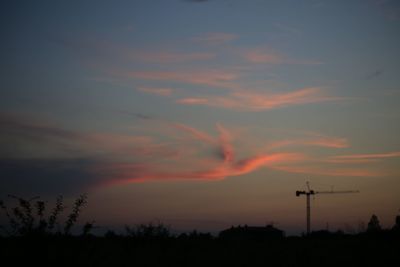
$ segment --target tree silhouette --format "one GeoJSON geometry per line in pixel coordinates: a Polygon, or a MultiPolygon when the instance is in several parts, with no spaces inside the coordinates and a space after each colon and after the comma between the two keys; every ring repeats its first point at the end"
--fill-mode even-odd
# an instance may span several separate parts
{"type": "Polygon", "coordinates": [[[382,230],[378,217],[374,214],[371,217],[371,218],[368,224],[367,231],[368,232],[377,232],[382,230]]]}
{"type": "Polygon", "coordinates": [[[400,232],[400,215],[397,215],[395,219],[395,224],[392,229],[395,231],[400,232]]]}

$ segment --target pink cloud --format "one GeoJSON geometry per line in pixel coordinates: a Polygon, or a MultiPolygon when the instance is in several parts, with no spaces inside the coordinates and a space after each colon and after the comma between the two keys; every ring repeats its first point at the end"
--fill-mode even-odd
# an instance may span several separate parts
{"type": "Polygon", "coordinates": [[[262,50],[258,49],[253,49],[255,50],[251,50],[244,52],[242,56],[248,61],[252,63],[276,64],[281,64],[285,62],[285,60],[283,56],[282,55],[275,52],[262,50]]]}
{"type": "Polygon", "coordinates": [[[209,45],[219,45],[227,43],[239,38],[239,36],[235,34],[229,33],[217,32],[213,32],[215,33],[208,33],[192,38],[192,40],[199,43],[203,43],[209,45]]]}
{"type": "Polygon", "coordinates": [[[266,48],[256,48],[254,49],[249,49],[239,52],[243,58],[247,61],[252,63],[263,64],[290,64],[311,65],[316,65],[321,64],[321,62],[309,60],[301,60],[291,59],[279,52],[266,48]]]}
{"type": "Polygon", "coordinates": [[[177,103],[188,105],[204,105],[222,108],[239,110],[250,111],[259,111],[273,109],[287,106],[323,102],[340,100],[342,98],[326,95],[322,89],[318,87],[309,87],[286,93],[258,93],[243,91],[243,90],[234,92],[226,96],[222,96],[191,98],[185,98],[177,100],[177,103]],[[194,99],[201,99],[201,101],[190,101],[194,99]]]}
{"type": "Polygon", "coordinates": [[[343,159],[337,159],[333,157],[334,158],[324,159],[326,160],[321,160],[321,162],[331,163],[336,164],[359,164],[363,163],[363,164],[367,163],[371,163],[380,161],[380,159],[343,159]]]}
{"type": "Polygon", "coordinates": [[[206,71],[184,71],[180,72],[170,71],[137,71],[129,72],[122,74],[122,75],[134,78],[146,80],[166,81],[170,81],[189,84],[204,85],[214,87],[233,89],[238,87],[234,82],[240,77],[237,72],[218,70],[208,70],[206,71]]]}
{"type": "Polygon", "coordinates": [[[141,87],[137,88],[138,91],[150,94],[161,96],[170,96],[172,94],[173,90],[174,89],[168,88],[158,88],[144,87],[141,87]]]}
{"type": "Polygon", "coordinates": [[[228,177],[234,176],[238,176],[250,173],[266,166],[270,167],[284,163],[287,163],[293,161],[298,161],[302,159],[302,155],[295,153],[277,153],[269,155],[261,155],[252,157],[236,162],[232,162],[224,161],[217,166],[203,171],[193,171],[171,172],[159,171],[153,167],[134,164],[127,164],[123,165],[119,164],[115,165],[104,166],[96,171],[109,172],[117,172],[115,178],[107,182],[108,185],[127,183],[132,183],[156,180],[193,180],[210,180],[214,181],[221,180],[228,177]]]}
{"type": "Polygon", "coordinates": [[[213,144],[217,141],[214,138],[206,133],[192,127],[190,127],[186,125],[178,123],[176,123],[172,125],[172,126],[189,134],[196,139],[207,143],[213,144]]]}
{"type": "Polygon", "coordinates": [[[389,152],[387,153],[366,154],[362,154],[348,155],[335,156],[334,158],[339,159],[378,159],[387,158],[400,157],[400,152],[389,152]]]}
{"type": "Polygon", "coordinates": [[[347,138],[332,137],[319,135],[314,137],[309,138],[297,139],[288,139],[274,142],[268,145],[269,150],[270,149],[279,148],[289,146],[314,146],[332,148],[344,148],[349,147],[349,144],[347,138]]]}
{"type": "Polygon", "coordinates": [[[306,158],[303,154],[299,153],[274,153],[272,154],[255,156],[247,159],[242,160],[238,162],[234,165],[234,169],[238,174],[242,174],[246,173],[251,172],[263,166],[270,166],[268,167],[274,166],[285,163],[302,161],[306,158]]]}
{"type": "Polygon", "coordinates": [[[334,168],[336,169],[331,169],[324,167],[319,167],[297,166],[285,166],[272,166],[272,168],[278,170],[293,173],[311,174],[316,175],[332,176],[355,177],[377,177],[385,175],[384,173],[365,169],[340,169],[334,168]]]}
{"type": "Polygon", "coordinates": [[[327,162],[334,163],[367,163],[381,161],[379,160],[390,158],[395,158],[400,157],[400,152],[389,152],[387,153],[363,154],[345,155],[334,156],[328,159],[327,158],[327,162]]]}
{"type": "Polygon", "coordinates": [[[221,153],[223,157],[224,161],[230,163],[234,161],[234,151],[231,142],[233,138],[232,136],[227,129],[224,128],[221,124],[217,124],[217,128],[219,133],[219,140],[221,153]]]}
{"type": "Polygon", "coordinates": [[[190,98],[177,99],[179,100],[175,101],[180,104],[191,105],[205,105],[210,101],[206,98],[192,97],[190,98]]]}
{"type": "MultiPolygon", "coordinates": [[[[197,159],[198,163],[205,163],[205,170],[193,171],[166,171],[156,165],[149,163],[141,165],[135,164],[112,164],[106,168],[118,169],[117,174],[113,180],[112,178],[111,184],[120,183],[124,183],[141,182],[155,180],[178,180],[182,179],[207,180],[220,180],[227,177],[243,175],[257,170],[262,167],[277,166],[280,164],[286,164],[305,160],[305,155],[298,153],[284,153],[262,154],[250,157],[240,160],[235,160],[235,152],[232,144],[233,136],[229,130],[220,124],[216,125],[219,134],[219,138],[214,138],[203,132],[192,127],[181,124],[174,124],[173,126],[178,129],[188,133],[197,140],[207,143],[218,149],[221,156],[218,162],[214,161],[210,162],[206,159],[197,159]]],[[[172,169],[170,165],[168,169],[172,169]]]]}

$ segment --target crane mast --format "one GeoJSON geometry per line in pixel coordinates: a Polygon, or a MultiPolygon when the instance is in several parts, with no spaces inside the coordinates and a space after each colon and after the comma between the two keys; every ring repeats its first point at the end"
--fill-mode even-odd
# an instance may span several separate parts
{"type": "Polygon", "coordinates": [[[307,235],[309,235],[311,231],[311,212],[310,197],[311,195],[322,194],[328,194],[347,193],[359,193],[359,191],[357,190],[351,190],[337,191],[333,191],[333,189],[329,191],[315,191],[311,189],[310,188],[309,182],[306,182],[307,190],[300,191],[296,191],[296,196],[298,197],[302,195],[306,195],[306,219],[307,231],[307,235]]]}

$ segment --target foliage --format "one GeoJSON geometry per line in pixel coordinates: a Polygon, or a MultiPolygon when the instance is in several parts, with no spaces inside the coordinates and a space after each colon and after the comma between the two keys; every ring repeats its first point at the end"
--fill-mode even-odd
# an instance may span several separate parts
{"type": "Polygon", "coordinates": [[[125,226],[126,234],[130,237],[149,239],[155,239],[166,238],[170,237],[170,231],[169,227],[160,222],[153,223],[151,222],[147,224],[139,224],[133,227],[127,226],[125,226]]]}
{"type": "MultiPolygon", "coordinates": [[[[70,235],[72,227],[75,225],[79,217],[81,210],[86,203],[87,195],[80,195],[75,201],[74,205],[70,214],[68,215],[63,228],[59,221],[62,213],[65,209],[63,198],[62,196],[57,197],[55,205],[47,217],[46,214],[46,202],[37,197],[26,199],[19,197],[10,195],[8,197],[17,201],[17,205],[13,207],[8,207],[5,202],[0,200],[0,207],[4,213],[8,221],[8,227],[2,226],[0,229],[8,236],[29,236],[60,235],[70,235]],[[62,227],[64,231],[61,232],[62,227]]],[[[93,228],[94,222],[88,223],[83,226],[83,235],[88,235],[93,228]]]]}
{"type": "Polygon", "coordinates": [[[382,230],[378,217],[374,214],[372,215],[367,227],[367,232],[378,232],[382,230]]]}

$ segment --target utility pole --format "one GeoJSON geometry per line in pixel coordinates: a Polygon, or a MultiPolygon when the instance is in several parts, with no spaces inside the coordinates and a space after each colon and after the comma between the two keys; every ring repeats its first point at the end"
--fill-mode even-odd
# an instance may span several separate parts
{"type": "Polygon", "coordinates": [[[301,195],[305,195],[306,197],[306,217],[307,231],[307,235],[309,235],[311,231],[311,214],[310,197],[311,195],[322,194],[327,194],[346,193],[359,193],[359,191],[357,190],[336,191],[333,191],[333,189],[329,191],[315,191],[310,189],[309,182],[307,181],[306,183],[307,187],[307,191],[296,191],[296,196],[298,197],[301,195]]]}

